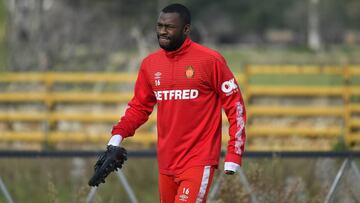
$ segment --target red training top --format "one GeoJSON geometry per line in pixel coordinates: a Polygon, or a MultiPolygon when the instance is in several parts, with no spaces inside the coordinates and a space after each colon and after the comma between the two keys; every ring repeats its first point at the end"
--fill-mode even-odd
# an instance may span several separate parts
{"type": "Polygon", "coordinates": [[[123,138],[133,136],[137,128],[146,122],[157,102],[157,125],[158,131],[157,154],[160,173],[169,175],[178,174],[191,167],[205,165],[218,165],[221,148],[221,134],[222,130],[221,107],[223,107],[228,118],[230,139],[228,144],[225,162],[233,162],[240,165],[246,139],[245,130],[246,115],[243,101],[240,90],[234,76],[228,67],[223,57],[217,52],[193,42],[188,37],[178,50],[170,52],[161,49],[149,55],[142,61],[135,87],[134,96],[128,105],[125,114],[113,128],[112,135],[120,134],[123,138]]]}

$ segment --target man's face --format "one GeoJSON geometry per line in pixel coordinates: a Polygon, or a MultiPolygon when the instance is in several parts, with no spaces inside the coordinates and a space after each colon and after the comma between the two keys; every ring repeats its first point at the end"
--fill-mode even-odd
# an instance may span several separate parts
{"type": "Polygon", "coordinates": [[[160,47],[167,51],[172,51],[177,50],[181,46],[189,32],[190,25],[184,25],[178,13],[165,13],[161,12],[158,19],[156,28],[157,36],[159,44],[160,47]]]}

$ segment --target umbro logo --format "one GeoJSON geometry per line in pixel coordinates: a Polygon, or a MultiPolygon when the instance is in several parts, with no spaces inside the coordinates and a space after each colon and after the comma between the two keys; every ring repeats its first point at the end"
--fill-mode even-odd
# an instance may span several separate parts
{"type": "Polygon", "coordinates": [[[156,79],[159,79],[161,77],[162,73],[160,72],[156,72],[154,75],[155,80],[156,79]]]}

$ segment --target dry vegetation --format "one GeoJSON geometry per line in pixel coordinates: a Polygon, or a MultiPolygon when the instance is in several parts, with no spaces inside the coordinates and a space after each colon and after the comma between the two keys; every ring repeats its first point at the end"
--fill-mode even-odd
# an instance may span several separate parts
{"type": "MultiPolygon", "coordinates": [[[[0,159],[0,174],[15,202],[40,203],[75,203],[84,202],[90,190],[86,183],[92,172],[92,165],[96,159],[84,159],[80,158],[46,159],[0,159]]],[[[281,159],[276,157],[272,159],[245,159],[243,168],[246,176],[259,203],[265,202],[274,203],[306,203],[312,203],[323,202],[331,184],[340,166],[342,160],[330,159],[281,159]]],[[[157,167],[154,159],[148,159],[130,158],[123,170],[140,203],[149,203],[158,202],[157,177],[157,167]]],[[[212,203],[242,203],[251,202],[250,195],[244,188],[237,176],[225,176],[219,191],[212,203]]],[[[111,174],[106,184],[100,187],[95,197],[95,203],[101,203],[130,202],[124,190],[115,175],[111,174]]],[[[351,170],[347,170],[334,196],[335,202],[359,202],[360,181],[357,181],[356,176],[351,170]]],[[[0,202],[6,202],[1,193],[0,202]]],[[[215,181],[219,174],[217,172],[215,181]]]]}

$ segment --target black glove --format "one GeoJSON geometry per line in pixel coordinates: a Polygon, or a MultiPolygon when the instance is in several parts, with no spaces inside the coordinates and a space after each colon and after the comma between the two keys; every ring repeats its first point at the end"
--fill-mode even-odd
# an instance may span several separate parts
{"type": "Polygon", "coordinates": [[[106,151],[99,156],[98,160],[94,166],[94,170],[95,170],[94,174],[90,180],[88,181],[89,186],[97,186],[101,183],[105,183],[105,179],[112,171],[116,171],[121,168],[125,160],[127,160],[127,153],[126,148],[109,145],[106,151]]]}

